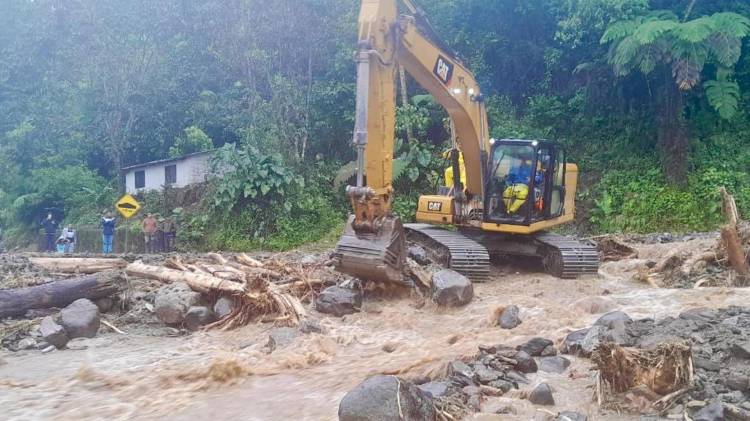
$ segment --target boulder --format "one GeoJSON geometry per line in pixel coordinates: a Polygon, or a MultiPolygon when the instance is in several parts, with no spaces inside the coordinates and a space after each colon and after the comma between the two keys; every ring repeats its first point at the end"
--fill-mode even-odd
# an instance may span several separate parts
{"type": "Polygon", "coordinates": [[[273,329],[270,333],[266,347],[271,352],[275,351],[274,350],[283,348],[289,345],[300,335],[300,331],[298,329],[287,327],[273,329]]]}
{"type": "Polygon", "coordinates": [[[475,372],[466,363],[457,360],[450,363],[447,370],[448,376],[453,378],[459,381],[464,385],[468,385],[475,384],[477,380],[477,376],[475,372]]]}
{"type": "Polygon", "coordinates": [[[534,358],[530,356],[526,351],[520,351],[515,354],[514,358],[518,363],[515,367],[515,369],[522,373],[533,373],[537,372],[538,368],[534,358]]]}
{"type": "Polygon", "coordinates": [[[566,358],[558,356],[553,356],[549,357],[544,357],[540,359],[538,364],[539,370],[544,372],[551,373],[555,373],[559,374],[562,373],[570,366],[571,362],[566,358]]]}
{"type": "Polygon", "coordinates": [[[473,299],[473,286],[469,279],[463,275],[450,269],[444,269],[434,274],[432,280],[432,298],[439,306],[450,306],[452,307],[466,305],[473,299]]]}
{"type": "Polygon", "coordinates": [[[305,319],[299,322],[299,328],[302,333],[308,334],[315,333],[320,334],[324,334],[327,332],[326,328],[317,321],[315,320],[305,319]]]}
{"type": "Polygon", "coordinates": [[[233,312],[234,308],[234,302],[231,298],[225,297],[221,297],[214,303],[213,310],[214,314],[217,319],[221,319],[227,316],[233,312]]]}
{"type": "Polygon", "coordinates": [[[566,336],[561,346],[561,352],[565,354],[571,354],[575,355],[580,353],[582,351],[582,347],[583,341],[587,334],[590,329],[582,329],[570,333],[566,336]]]}
{"type": "Polygon", "coordinates": [[[69,305],[60,312],[60,323],[65,330],[69,339],[84,337],[85,338],[93,338],[96,334],[100,326],[100,319],[99,308],[91,301],[87,299],[78,299],[69,305]]]}
{"type": "Polygon", "coordinates": [[[315,309],[319,312],[332,315],[338,317],[359,312],[362,305],[362,292],[358,289],[351,289],[338,286],[332,286],[323,290],[317,298],[315,302],[315,309]]]}
{"type": "Polygon", "coordinates": [[[200,294],[192,290],[187,284],[180,282],[175,282],[161,287],[157,292],[154,301],[154,309],[157,316],[164,324],[181,324],[189,308],[196,305],[200,298],[200,294]]]}
{"type": "Polygon", "coordinates": [[[417,386],[424,394],[433,399],[441,397],[447,395],[449,391],[450,383],[445,381],[433,381],[417,386]]]}
{"type": "Polygon", "coordinates": [[[213,321],[213,315],[210,309],[206,307],[202,306],[193,306],[189,308],[184,317],[184,324],[187,329],[193,331],[197,331],[200,327],[210,323],[213,321]]]}
{"type": "Polygon", "coordinates": [[[45,341],[59,349],[63,349],[69,340],[67,333],[62,326],[55,322],[52,316],[48,316],[41,320],[40,331],[42,336],[45,341]]]}
{"type": "Polygon", "coordinates": [[[417,245],[413,245],[408,248],[408,257],[412,259],[417,263],[421,265],[426,265],[430,263],[427,253],[423,247],[417,245]]]}
{"type": "Polygon", "coordinates": [[[621,311],[614,311],[606,314],[600,317],[594,324],[594,326],[603,326],[609,329],[613,329],[619,325],[624,325],[630,322],[632,322],[632,318],[625,313],[621,311]]]}
{"type": "Polygon", "coordinates": [[[558,415],[553,421],[586,421],[588,420],[587,416],[578,412],[570,411],[562,411],[558,415]]]}
{"type": "Polygon", "coordinates": [[[490,368],[481,363],[474,364],[474,370],[477,376],[478,381],[482,384],[487,384],[501,377],[501,373],[490,368]]]}
{"type": "Polygon", "coordinates": [[[501,379],[499,379],[489,383],[489,386],[500,390],[504,393],[506,393],[510,390],[517,387],[516,386],[515,384],[509,381],[501,379]]]}
{"type": "Polygon", "coordinates": [[[547,383],[541,383],[536,387],[532,390],[528,398],[531,403],[538,405],[552,406],[556,404],[555,403],[552,391],[550,387],[547,383]]]}
{"type": "Polygon", "coordinates": [[[366,380],[345,395],[339,405],[338,416],[340,421],[430,421],[436,419],[436,412],[428,396],[417,387],[410,383],[393,376],[377,375],[366,380]]]}
{"type": "Polygon", "coordinates": [[[531,356],[540,356],[543,351],[549,346],[553,345],[553,341],[543,338],[535,337],[519,347],[519,349],[525,352],[531,356]]]}
{"type": "Polygon", "coordinates": [[[750,359],[750,341],[746,342],[737,343],[732,346],[732,355],[737,358],[744,359],[750,359]]]}
{"type": "Polygon", "coordinates": [[[500,316],[498,320],[499,326],[504,329],[512,329],[516,327],[522,323],[519,316],[520,310],[518,306],[512,305],[508,305],[504,310],[500,316]]]}
{"type": "Polygon", "coordinates": [[[599,325],[595,325],[587,331],[586,335],[581,342],[580,351],[581,356],[589,357],[596,347],[601,343],[607,341],[607,335],[609,334],[609,330],[607,327],[599,325]]]}
{"type": "Polygon", "coordinates": [[[709,405],[704,407],[693,416],[693,421],[716,421],[725,420],[724,413],[724,408],[722,402],[719,400],[713,400],[709,405]]]}
{"type": "Polygon", "coordinates": [[[746,374],[742,373],[734,372],[730,372],[724,381],[724,383],[729,389],[739,391],[746,391],[750,386],[750,380],[746,374]]]}

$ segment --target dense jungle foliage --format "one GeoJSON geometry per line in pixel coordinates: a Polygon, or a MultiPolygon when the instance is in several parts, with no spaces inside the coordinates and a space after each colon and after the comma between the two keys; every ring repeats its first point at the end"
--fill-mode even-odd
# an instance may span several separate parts
{"type": "MultiPolygon", "coordinates": [[[[160,1],[74,0],[5,0],[0,17],[0,232],[7,248],[32,241],[40,217],[52,208],[71,224],[95,224],[122,192],[120,167],[215,148],[217,168],[237,168],[208,185],[201,203],[178,208],[181,246],[218,249],[285,248],[320,239],[342,224],[348,207],[341,190],[355,153],[350,145],[353,129],[357,0],[164,0],[160,1]]],[[[726,186],[737,197],[742,213],[750,216],[750,2],[740,0],[418,0],[439,36],[472,68],[485,93],[494,137],[552,138],[568,146],[569,158],[581,167],[577,229],[582,232],[708,230],[721,221],[717,186],[726,186]]],[[[417,195],[435,191],[440,182],[449,135],[446,114],[408,77],[407,98],[399,106],[395,209],[405,219],[413,218],[417,195]]],[[[171,212],[156,194],[143,197],[147,209],[171,212]]]]}

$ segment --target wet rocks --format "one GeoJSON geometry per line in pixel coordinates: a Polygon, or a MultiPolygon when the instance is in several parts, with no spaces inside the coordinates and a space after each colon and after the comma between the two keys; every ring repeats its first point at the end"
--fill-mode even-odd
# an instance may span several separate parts
{"type": "Polygon", "coordinates": [[[452,361],[448,366],[448,376],[456,380],[464,386],[476,383],[477,379],[475,371],[465,363],[461,361],[452,361]]]}
{"type": "Polygon", "coordinates": [[[341,401],[339,406],[338,415],[340,421],[395,421],[399,420],[412,421],[423,421],[434,420],[436,416],[435,409],[428,396],[417,387],[412,384],[394,376],[377,375],[368,379],[347,393],[341,401]]]}
{"type": "Polygon", "coordinates": [[[724,414],[724,406],[720,400],[714,400],[708,405],[703,408],[694,415],[693,418],[694,421],[719,421],[725,419],[724,414]]]}
{"type": "Polygon", "coordinates": [[[56,348],[61,349],[65,347],[69,340],[68,336],[65,330],[62,326],[55,322],[52,316],[48,316],[41,320],[40,328],[40,332],[44,340],[51,345],[55,346],[56,348]]]}
{"type": "Polygon", "coordinates": [[[157,292],[154,301],[154,309],[157,316],[164,324],[181,324],[189,308],[196,305],[200,299],[200,294],[191,290],[187,284],[178,282],[162,286],[157,292]]]}
{"type": "Polygon", "coordinates": [[[25,338],[18,342],[17,347],[16,345],[17,350],[21,350],[36,349],[38,346],[37,341],[33,338],[28,337],[30,338],[25,338]]]}
{"type": "Polygon", "coordinates": [[[516,327],[521,324],[521,320],[519,316],[520,310],[518,306],[513,305],[509,305],[504,309],[499,318],[498,321],[499,326],[504,329],[512,329],[516,327]]]}
{"type": "Polygon", "coordinates": [[[362,292],[359,290],[345,288],[338,286],[331,286],[322,291],[315,302],[315,309],[319,312],[332,315],[338,317],[359,312],[362,305],[362,292]]]}
{"type": "Polygon", "coordinates": [[[593,324],[596,326],[603,326],[609,329],[614,329],[619,326],[623,326],[628,323],[632,322],[632,318],[625,313],[621,311],[613,311],[602,316],[593,324]]]}
{"type": "Polygon", "coordinates": [[[549,345],[542,351],[541,356],[544,357],[550,356],[554,356],[558,354],[557,350],[553,345],[549,345]]]}
{"type": "Polygon", "coordinates": [[[209,308],[202,306],[193,306],[189,308],[184,317],[184,324],[187,329],[193,331],[197,331],[201,327],[213,321],[213,314],[209,308]]]}
{"type": "Polygon", "coordinates": [[[298,329],[287,327],[273,329],[270,333],[266,347],[270,353],[271,352],[286,347],[292,343],[301,333],[298,329]]]}
{"type": "Polygon", "coordinates": [[[544,338],[536,337],[528,341],[524,344],[518,348],[531,356],[540,356],[545,349],[549,346],[553,345],[552,341],[544,338]]]}
{"type": "Polygon", "coordinates": [[[81,337],[92,338],[96,335],[100,326],[100,321],[99,308],[91,301],[87,299],[78,299],[69,305],[60,312],[60,323],[67,333],[68,338],[72,339],[81,337]]]}
{"type": "Polygon", "coordinates": [[[473,298],[473,287],[469,279],[463,275],[450,269],[444,269],[434,274],[432,280],[432,290],[431,294],[432,298],[438,305],[452,307],[462,306],[468,304],[473,298]]]}
{"type": "Polygon", "coordinates": [[[104,297],[96,300],[93,302],[96,304],[100,311],[100,313],[105,313],[109,312],[112,308],[114,304],[114,300],[110,297],[104,297]]]}
{"type": "Polygon", "coordinates": [[[327,331],[325,327],[321,325],[318,321],[309,319],[305,319],[300,321],[299,328],[302,333],[307,334],[315,333],[320,334],[325,334],[327,331]]]}
{"type": "Polygon", "coordinates": [[[571,332],[567,335],[564,340],[561,346],[561,352],[565,354],[569,354],[576,355],[581,353],[582,351],[583,342],[586,337],[588,333],[589,329],[582,329],[571,332]]]}
{"type": "Polygon", "coordinates": [[[538,405],[552,406],[556,404],[555,403],[552,390],[547,383],[541,383],[533,389],[529,395],[528,400],[532,403],[538,405]]]}
{"type": "Polygon", "coordinates": [[[431,398],[437,398],[442,397],[448,394],[450,386],[450,383],[445,381],[433,381],[417,386],[424,394],[431,398]]]}
{"type": "Polygon", "coordinates": [[[424,248],[418,245],[413,245],[408,248],[408,257],[412,259],[416,262],[421,265],[429,265],[430,261],[424,248]]]}
{"type": "Polygon", "coordinates": [[[538,366],[540,371],[559,374],[562,373],[570,366],[571,362],[566,358],[558,356],[553,356],[551,357],[544,357],[539,360],[538,366]]]}
{"type": "Polygon", "coordinates": [[[529,354],[524,351],[520,351],[515,354],[514,358],[518,363],[515,367],[515,369],[522,373],[533,373],[537,372],[538,368],[536,361],[529,354]]]}
{"type": "Polygon", "coordinates": [[[233,312],[234,308],[234,301],[230,298],[226,297],[222,297],[217,299],[213,307],[213,312],[217,319],[221,319],[229,315],[233,312]]]}

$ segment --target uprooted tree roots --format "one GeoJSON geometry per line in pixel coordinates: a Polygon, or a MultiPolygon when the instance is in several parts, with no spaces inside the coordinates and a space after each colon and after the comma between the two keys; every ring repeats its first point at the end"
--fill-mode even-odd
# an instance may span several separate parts
{"type": "Polygon", "coordinates": [[[653,403],[658,410],[668,406],[672,400],[685,391],[693,381],[693,367],[690,344],[683,342],[672,343],[663,343],[653,350],[647,350],[623,347],[614,343],[603,343],[599,345],[592,355],[592,361],[596,364],[599,374],[598,394],[609,394],[609,397],[643,386],[663,397],[653,403]]]}
{"type": "Polygon", "coordinates": [[[264,263],[243,254],[237,255],[231,260],[217,254],[209,254],[210,263],[197,261],[189,263],[173,258],[166,262],[164,267],[148,265],[140,261],[132,263],[126,267],[126,273],[131,276],[154,279],[164,282],[185,282],[192,290],[214,297],[230,297],[234,302],[233,312],[207,327],[229,329],[245,325],[259,318],[264,320],[295,325],[305,316],[305,310],[301,303],[305,300],[312,300],[324,283],[319,279],[311,279],[303,269],[274,260],[264,263]]]}

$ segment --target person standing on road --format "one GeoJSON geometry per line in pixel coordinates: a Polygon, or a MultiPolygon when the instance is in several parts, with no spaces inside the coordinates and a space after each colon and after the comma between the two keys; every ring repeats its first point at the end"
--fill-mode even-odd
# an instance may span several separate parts
{"type": "Polygon", "coordinates": [[[41,224],[44,229],[45,235],[45,252],[54,252],[56,249],[56,234],[58,226],[58,222],[54,219],[51,212],[47,214],[47,216],[42,222],[41,224]]]}
{"type": "Polygon", "coordinates": [[[172,217],[167,216],[169,217],[165,218],[162,224],[162,229],[164,237],[164,251],[169,252],[173,251],[174,247],[174,242],[176,235],[176,225],[172,217]]]}
{"type": "Polygon", "coordinates": [[[74,229],[73,229],[72,225],[67,225],[62,232],[62,236],[67,240],[65,253],[74,253],[75,251],[76,234],[74,229]]]}
{"type": "Polygon", "coordinates": [[[144,244],[146,253],[155,253],[155,247],[156,233],[158,226],[157,220],[153,215],[149,213],[146,218],[142,221],[141,226],[144,236],[144,244]]]}
{"type": "Polygon", "coordinates": [[[116,220],[109,211],[102,219],[101,222],[102,229],[103,253],[106,254],[112,253],[113,249],[113,240],[115,232],[116,220]]]}

